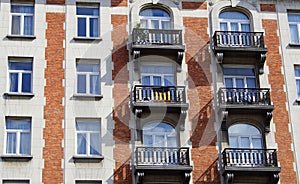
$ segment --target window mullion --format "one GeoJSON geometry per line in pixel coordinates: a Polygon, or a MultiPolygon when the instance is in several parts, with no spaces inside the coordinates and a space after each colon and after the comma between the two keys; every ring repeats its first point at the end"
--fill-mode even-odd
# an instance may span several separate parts
{"type": "Polygon", "coordinates": [[[86,132],[86,147],[87,155],[90,155],[90,148],[91,144],[90,139],[90,132],[86,132]]]}
{"type": "Polygon", "coordinates": [[[16,134],[17,134],[16,139],[16,154],[20,154],[20,144],[21,140],[20,142],[21,136],[20,137],[21,131],[17,131],[16,134]]]}
{"type": "Polygon", "coordinates": [[[23,75],[22,77],[23,73],[24,72],[20,71],[18,73],[18,90],[16,90],[20,93],[22,93],[22,81],[23,75]]]}

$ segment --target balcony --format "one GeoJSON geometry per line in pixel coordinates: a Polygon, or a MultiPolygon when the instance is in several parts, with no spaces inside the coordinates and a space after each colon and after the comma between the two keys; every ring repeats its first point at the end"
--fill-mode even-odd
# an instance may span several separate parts
{"type": "Polygon", "coordinates": [[[132,34],[132,49],[134,57],[134,58],[138,58],[141,54],[145,55],[149,54],[153,54],[155,51],[155,54],[174,54],[174,53],[178,54],[178,62],[180,62],[181,63],[185,46],[183,45],[182,36],[182,30],[173,30],[151,29],[140,29],[134,28],[132,34]]]}
{"type": "Polygon", "coordinates": [[[192,166],[190,165],[190,161],[189,148],[181,147],[183,148],[175,147],[137,147],[135,154],[135,168],[136,174],[141,184],[143,180],[154,178],[151,176],[155,175],[155,178],[161,177],[167,179],[170,175],[173,180],[175,178],[181,181],[184,177],[184,182],[179,183],[189,183],[190,175],[191,170],[192,172],[192,166]]]}
{"type": "Polygon", "coordinates": [[[187,110],[188,106],[186,102],[185,86],[153,86],[139,85],[135,85],[132,91],[132,102],[131,102],[134,109],[143,109],[143,110],[151,108],[166,108],[169,110],[176,109],[183,110],[187,110]]]}
{"type": "Polygon", "coordinates": [[[218,92],[219,107],[223,112],[224,118],[224,123],[228,115],[241,114],[252,114],[261,115],[264,121],[265,131],[270,132],[269,127],[272,116],[272,112],[274,107],[271,103],[270,94],[270,90],[267,88],[220,88],[218,92]]]}
{"type": "Polygon", "coordinates": [[[263,32],[246,32],[224,31],[215,31],[213,38],[213,45],[214,43],[213,49],[219,62],[229,64],[259,64],[260,70],[261,70],[265,62],[267,49],[264,44],[264,37],[263,32]],[[231,59],[235,57],[237,59],[231,59]]]}
{"type": "MultiPolygon", "coordinates": [[[[256,179],[262,181],[266,181],[264,183],[277,183],[279,179],[278,173],[280,172],[280,168],[277,163],[277,153],[275,149],[259,149],[237,148],[228,148],[223,151],[222,155],[223,159],[222,168],[222,174],[229,180],[233,180],[233,176],[235,182],[246,180],[253,178],[253,182],[256,179]]],[[[226,182],[229,183],[231,182],[226,182]]]]}

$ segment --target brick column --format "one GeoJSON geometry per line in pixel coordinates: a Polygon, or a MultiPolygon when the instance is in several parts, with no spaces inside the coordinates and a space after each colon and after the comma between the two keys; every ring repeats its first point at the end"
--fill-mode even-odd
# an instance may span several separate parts
{"type": "Polygon", "coordinates": [[[47,64],[46,66],[45,73],[46,85],[44,89],[44,94],[46,101],[44,111],[45,127],[43,132],[43,136],[45,143],[43,151],[44,166],[42,176],[42,181],[44,184],[63,183],[63,177],[62,160],[64,157],[64,152],[62,146],[64,131],[62,127],[62,123],[64,118],[64,109],[62,102],[64,95],[64,88],[62,84],[64,77],[64,71],[63,67],[64,53],[63,42],[65,38],[64,24],[65,20],[65,13],[46,13],[47,28],[46,32],[47,46],[45,50],[45,56],[47,64]]]}

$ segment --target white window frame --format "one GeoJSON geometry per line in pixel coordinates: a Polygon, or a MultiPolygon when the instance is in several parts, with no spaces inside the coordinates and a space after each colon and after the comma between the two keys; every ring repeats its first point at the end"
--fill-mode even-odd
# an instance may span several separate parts
{"type": "MultiPolygon", "coordinates": [[[[170,26],[169,30],[170,28],[171,30],[172,25],[171,18],[171,16],[167,17],[149,16],[139,16],[140,22],[145,21],[147,22],[147,27],[143,27],[143,28],[150,29],[154,29],[154,28],[150,26],[152,25],[151,22],[152,20],[157,21],[158,21],[159,25],[159,28],[157,29],[162,29],[162,22],[169,22],[170,26]]],[[[167,12],[170,16],[169,12],[166,11],[162,9],[160,10],[167,12]]],[[[160,9],[158,8],[148,8],[151,9],[160,9]]]]}
{"type": "Polygon", "coordinates": [[[98,14],[99,14],[98,16],[94,15],[95,16],[91,15],[78,15],[76,12],[76,25],[77,37],[90,38],[99,38],[100,36],[100,9],[99,5],[92,5],[94,6],[90,5],[91,6],[87,5],[78,4],[77,6],[76,4],[76,9],[79,8],[97,8],[98,10],[98,14]],[[97,26],[98,31],[98,35],[96,36],[91,36],[90,33],[90,19],[92,19],[93,18],[97,18],[98,22],[98,28],[97,26]],[[81,18],[85,18],[86,20],[86,36],[79,36],[78,23],[78,19],[81,18]]]}
{"type": "MultiPolygon", "coordinates": [[[[245,13],[237,11],[225,11],[228,12],[238,12],[243,14],[247,16],[248,18],[248,20],[240,19],[227,19],[219,18],[220,25],[222,23],[226,23],[227,25],[228,30],[226,31],[231,31],[231,23],[237,23],[238,25],[238,31],[242,31],[242,24],[248,24],[250,29],[251,29],[251,27],[250,23],[251,23],[249,18],[245,13]]],[[[221,12],[220,14],[224,13],[225,12],[221,12]]]]}
{"type": "Polygon", "coordinates": [[[25,94],[29,93],[31,94],[33,90],[33,59],[31,58],[9,58],[8,63],[8,90],[6,90],[10,93],[16,93],[25,94]],[[24,62],[31,63],[32,65],[32,69],[31,71],[27,70],[13,70],[9,69],[9,63],[12,63],[10,62],[20,63],[24,62]],[[23,74],[31,74],[31,79],[30,92],[22,92],[22,84],[23,74]],[[17,73],[18,75],[18,88],[17,92],[11,92],[10,89],[11,84],[10,81],[10,74],[12,73],[17,73]]]}
{"type": "MultiPolygon", "coordinates": [[[[6,121],[12,119],[16,121],[16,120],[23,121],[30,121],[31,129],[29,130],[11,129],[7,129],[6,125],[5,126],[5,130],[4,147],[4,155],[19,155],[17,156],[25,155],[23,154],[21,154],[20,151],[21,133],[29,133],[30,135],[30,153],[28,155],[31,155],[31,150],[32,132],[32,123],[31,118],[12,118],[8,117],[7,119],[6,117],[6,121]],[[7,153],[7,134],[10,133],[16,133],[16,153],[7,153]]],[[[6,124],[6,122],[4,123],[6,124]]],[[[28,154],[25,154],[26,155],[28,154]]]]}
{"type": "Polygon", "coordinates": [[[75,155],[78,156],[83,156],[90,157],[97,156],[101,156],[102,152],[101,147],[101,138],[102,140],[101,133],[101,121],[98,119],[76,119],[76,123],[78,122],[85,123],[96,123],[100,124],[100,129],[99,131],[85,130],[77,130],[76,124],[75,125],[75,131],[76,129],[75,136],[75,149],[76,147],[75,155]],[[97,134],[95,133],[99,134],[99,138],[100,142],[98,143],[99,145],[99,154],[90,154],[90,146],[91,142],[90,138],[91,134],[97,134]],[[78,144],[77,142],[78,138],[78,134],[86,134],[86,154],[78,154],[78,144]]]}
{"type": "Polygon", "coordinates": [[[11,23],[10,27],[10,31],[11,35],[29,36],[33,36],[34,35],[35,15],[34,17],[35,13],[35,7],[34,3],[13,3],[10,5],[23,6],[32,6],[33,8],[33,13],[16,13],[10,12],[11,16],[10,15],[11,20],[10,23],[11,23]],[[30,17],[28,16],[32,16],[33,21],[32,26],[32,35],[25,35],[24,30],[25,20],[24,22],[25,17],[30,17]],[[13,20],[13,16],[20,16],[20,34],[13,34],[12,30],[13,20]]]}
{"type": "MultiPolygon", "coordinates": [[[[290,41],[291,44],[300,44],[300,22],[292,22],[288,21],[289,27],[290,41]],[[290,25],[296,25],[297,27],[298,38],[298,42],[292,42],[290,29],[290,25]]],[[[298,15],[300,18],[300,13],[293,13],[289,12],[287,16],[291,14],[298,15]]]]}
{"type": "MultiPolygon", "coordinates": [[[[297,88],[300,89],[300,85],[298,88],[297,83],[298,80],[300,84],[300,76],[296,76],[295,74],[296,87],[297,95],[297,101],[300,102],[300,91],[297,90],[297,88]]],[[[297,64],[294,68],[295,70],[299,70],[300,72],[300,65],[297,66],[297,64]]]]}
{"type": "MultiPolygon", "coordinates": [[[[158,67],[162,66],[160,67],[170,67],[171,70],[172,68],[172,74],[156,73],[142,73],[142,72],[140,73],[141,77],[141,81],[143,77],[145,77],[149,76],[150,78],[150,85],[154,85],[154,79],[152,79],[156,76],[162,77],[161,78],[161,86],[165,86],[165,77],[169,77],[167,76],[173,77],[174,81],[172,81],[175,87],[175,80],[176,82],[175,75],[174,66],[172,64],[168,64],[167,63],[163,64],[143,64],[142,63],[141,68],[144,67],[148,67],[153,66],[158,67]]],[[[141,82],[142,84],[142,81],[141,82]]]]}
{"type": "MultiPolygon", "coordinates": [[[[247,80],[248,78],[253,79],[255,79],[256,84],[255,82],[256,87],[258,86],[256,78],[256,74],[253,76],[245,76],[229,75],[225,75],[224,73],[224,83],[225,87],[227,87],[226,84],[225,80],[228,79],[232,79],[233,83],[233,88],[237,88],[236,85],[236,80],[239,79],[243,79],[244,84],[244,88],[248,88],[247,84],[247,80]]],[[[252,66],[242,66],[231,65],[227,66],[224,66],[224,70],[226,68],[237,68],[244,69],[242,68],[253,69],[255,72],[255,68],[252,66]]]]}
{"type": "Polygon", "coordinates": [[[86,95],[90,96],[99,95],[101,94],[101,75],[100,60],[94,59],[77,59],[76,62],[76,94],[81,95],[86,95]],[[78,71],[77,66],[77,64],[94,64],[98,65],[99,72],[90,72],[78,71]],[[99,93],[98,94],[94,94],[90,92],[90,81],[91,76],[95,76],[96,74],[99,77],[98,88],[99,93]],[[84,93],[79,93],[78,90],[78,76],[80,75],[85,75],[86,77],[86,92],[84,93]]]}

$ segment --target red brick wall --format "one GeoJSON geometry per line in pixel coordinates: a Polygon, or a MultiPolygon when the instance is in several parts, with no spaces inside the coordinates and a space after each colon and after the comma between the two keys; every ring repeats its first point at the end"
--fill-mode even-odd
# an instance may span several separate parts
{"type": "Polygon", "coordinates": [[[206,10],[207,8],[207,2],[182,2],[182,9],[202,9],[206,10]]]}
{"type": "Polygon", "coordinates": [[[268,76],[269,82],[271,86],[271,99],[275,107],[273,114],[273,122],[275,123],[276,127],[275,139],[278,145],[278,160],[282,169],[280,173],[280,182],[284,184],[291,183],[297,183],[296,179],[296,175],[293,167],[294,157],[291,148],[292,141],[291,134],[288,127],[289,122],[288,113],[286,109],[286,94],[283,87],[284,85],[284,77],[281,71],[282,65],[282,60],[281,56],[279,52],[279,48],[280,42],[277,33],[277,29],[278,29],[276,20],[263,20],[263,27],[265,31],[265,43],[268,49],[267,56],[267,64],[269,68],[270,73],[268,76]]]}
{"type": "Polygon", "coordinates": [[[44,166],[42,176],[42,181],[44,184],[63,183],[63,179],[62,160],[64,157],[64,152],[62,146],[64,131],[62,127],[62,122],[64,118],[64,109],[62,103],[64,95],[64,88],[62,85],[62,81],[64,78],[64,71],[63,67],[64,53],[63,42],[65,38],[65,32],[63,27],[65,20],[65,14],[61,13],[47,13],[46,16],[47,25],[46,36],[47,42],[47,46],[45,50],[45,56],[47,63],[45,73],[46,85],[44,89],[44,95],[46,99],[46,103],[44,110],[45,127],[43,131],[43,135],[45,142],[45,147],[43,148],[43,152],[44,166]]]}
{"type": "Polygon", "coordinates": [[[260,4],[260,7],[261,11],[272,12],[276,12],[276,5],[274,4],[260,4]]]}
{"type": "Polygon", "coordinates": [[[46,4],[57,4],[64,5],[65,4],[65,0],[46,0],[46,4]]]}
{"type": "Polygon", "coordinates": [[[132,182],[132,174],[130,168],[131,151],[129,147],[130,139],[129,118],[130,120],[130,110],[128,106],[129,98],[129,91],[128,87],[129,75],[127,68],[128,59],[129,59],[128,51],[126,47],[128,36],[126,28],[128,21],[128,17],[125,15],[112,15],[111,19],[113,26],[112,39],[114,44],[113,47],[112,60],[114,65],[114,69],[112,72],[112,80],[114,80],[113,96],[114,100],[113,118],[115,122],[114,135],[115,146],[114,151],[114,159],[116,162],[116,166],[114,172],[114,183],[121,184],[128,184],[132,182]]]}
{"type": "Polygon", "coordinates": [[[188,98],[190,102],[189,115],[189,120],[192,124],[191,138],[192,146],[191,156],[194,163],[193,175],[194,183],[201,183],[205,182],[212,183],[219,183],[219,174],[217,170],[217,162],[216,162],[218,155],[215,144],[216,140],[216,133],[214,129],[214,113],[212,109],[213,93],[211,89],[211,83],[212,79],[210,69],[210,57],[208,44],[209,38],[207,32],[208,22],[208,18],[184,18],[183,20],[185,28],[185,35],[184,35],[186,47],[185,57],[188,68],[188,74],[187,78],[188,82],[188,98]]]}
{"type": "Polygon", "coordinates": [[[111,6],[114,7],[122,6],[123,7],[127,7],[128,3],[127,4],[127,0],[111,0],[111,6]]]}

